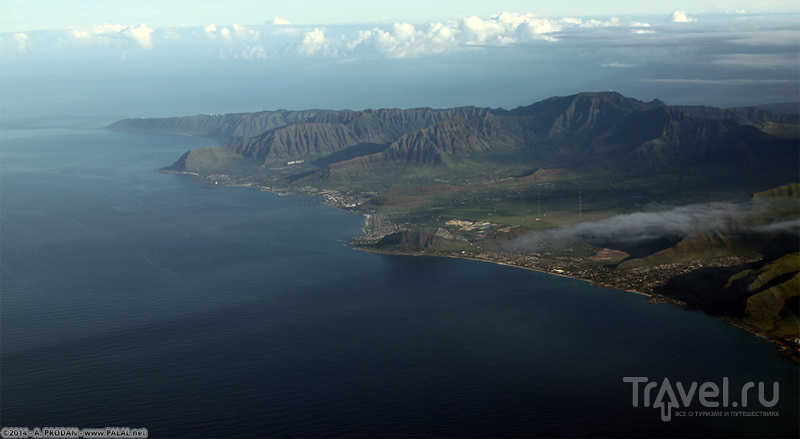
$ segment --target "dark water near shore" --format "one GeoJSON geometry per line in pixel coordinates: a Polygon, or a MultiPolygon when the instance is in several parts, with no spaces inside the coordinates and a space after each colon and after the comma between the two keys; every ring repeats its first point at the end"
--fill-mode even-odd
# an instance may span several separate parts
{"type": "MultiPolygon", "coordinates": [[[[151,437],[376,436],[750,436],[798,436],[798,369],[766,341],[703,314],[646,302],[643,296],[598,288],[574,280],[474,261],[380,255],[355,251],[345,243],[359,233],[364,219],[300,197],[282,197],[245,188],[204,189],[190,177],[151,172],[208,141],[184,137],[129,134],[74,128],[3,130],[0,154],[0,422],[3,426],[148,427],[151,437]],[[716,382],[727,376],[736,392],[747,381],[779,382],[780,402],[767,410],[752,402],[751,409],[779,411],[779,417],[675,417],[663,423],[656,408],[632,407],[631,384],[622,382],[625,376],[649,377],[651,381],[716,382]]],[[[688,410],[709,410],[695,404],[688,410]]]]}

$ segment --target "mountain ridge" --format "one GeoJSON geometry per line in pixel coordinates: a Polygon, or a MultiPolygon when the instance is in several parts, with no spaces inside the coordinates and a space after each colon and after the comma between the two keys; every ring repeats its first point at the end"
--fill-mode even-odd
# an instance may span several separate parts
{"type": "Polygon", "coordinates": [[[210,138],[223,141],[233,138],[242,138],[255,136],[269,130],[313,117],[332,110],[323,110],[314,109],[301,111],[289,110],[262,111],[253,113],[237,113],[217,114],[162,118],[136,118],[120,120],[106,127],[107,129],[124,131],[156,133],[161,134],[183,134],[210,138]]]}
{"type": "MultiPolygon", "coordinates": [[[[690,165],[698,161],[725,161],[749,159],[769,163],[770,148],[786,148],[792,141],[783,141],[763,130],[767,125],[797,125],[797,116],[776,115],[757,108],[722,109],[702,106],[670,106],[659,100],[644,102],[613,92],[599,92],[549,98],[530,105],[509,110],[472,107],[444,109],[418,108],[413,109],[319,110],[245,113],[216,117],[213,122],[203,122],[197,117],[186,119],[184,128],[179,118],[121,121],[111,125],[111,129],[153,130],[160,132],[183,129],[189,133],[225,140],[222,147],[245,158],[257,161],[260,166],[273,166],[281,161],[305,161],[325,164],[314,169],[317,175],[308,175],[304,180],[333,180],[345,174],[350,180],[361,173],[385,166],[396,169],[406,165],[428,167],[430,172],[451,172],[455,162],[463,163],[478,155],[486,167],[514,158],[527,167],[597,167],[612,170],[621,165],[655,171],[690,165]],[[385,145],[356,153],[348,159],[325,160],[329,156],[363,144],[385,145]],[[262,131],[249,137],[241,135],[262,131]]],[[[168,169],[191,171],[176,163],[168,169]]]]}
{"type": "Polygon", "coordinates": [[[181,118],[123,120],[110,125],[109,129],[182,133],[209,137],[224,141],[219,148],[190,151],[164,170],[178,172],[272,174],[279,169],[285,170],[282,184],[316,183],[314,184],[371,186],[376,188],[420,178],[469,178],[467,174],[502,169],[510,173],[529,173],[540,169],[561,168],[580,173],[682,173],[717,167],[731,178],[739,171],[772,181],[761,189],[785,183],[795,171],[800,155],[797,144],[800,115],[775,114],[755,107],[722,109],[708,106],[674,106],[657,99],[646,102],[624,96],[616,92],[585,92],[566,96],[556,96],[510,110],[470,106],[441,109],[424,107],[408,109],[390,108],[358,110],[286,110],[181,118]]]}

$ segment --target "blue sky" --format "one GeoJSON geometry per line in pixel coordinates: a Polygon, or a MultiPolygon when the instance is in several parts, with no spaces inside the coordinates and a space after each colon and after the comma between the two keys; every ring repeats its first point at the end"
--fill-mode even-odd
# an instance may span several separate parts
{"type": "Polygon", "coordinates": [[[800,7],[796,1],[680,1],[661,2],[585,1],[557,2],[506,0],[419,1],[243,0],[35,1],[5,0],[0,3],[0,115],[6,122],[21,112],[13,110],[45,99],[51,107],[80,114],[100,113],[107,116],[152,116],[285,108],[345,108],[473,105],[512,108],[555,95],[613,89],[642,100],[658,98],[670,103],[726,106],[797,101],[800,85],[800,7]]]}

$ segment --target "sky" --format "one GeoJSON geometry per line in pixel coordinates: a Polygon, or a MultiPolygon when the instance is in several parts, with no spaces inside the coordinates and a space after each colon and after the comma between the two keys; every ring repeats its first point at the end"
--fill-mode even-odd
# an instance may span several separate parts
{"type": "Polygon", "coordinates": [[[778,0],[743,1],[731,0],[683,0],[646,2],[638,1],[581,0],[575,1],[496,0],[489,2],[482,0],[435,1],[427,0],[157,0],[93,0],[85,1],[63,0],[4,0],[0,5],[0,32],[15,32],[73,27],[85,27],[105,23],[146,23],[151,26],[197,26],[212,23],[255,25],[270,21],[276,16],[296,24],[352,24],[376,22],[446,20],[474,15],[484,17],[505,12],[531,13],[543,16],[628,15],[666,15],[676,10],[698,13],[722,13],[740,10],[767,12],[798,12],[796,1],[778,0]]]}
{"type": "Polygon", "coordinates": [[[457,1],[321,0],[135,1],[3,0],[0,4],[0,123],[9,124],[39,112],[44,102],[52,112],[101,118],[159,116],[288,108],[450,107],[460,105],[512,108],[552,96],[612,89],[639,100],[660,99],[670,104],[745,105],[800,101],[800,4],[795,1],[581,1],[463,0],[457,1]]]}

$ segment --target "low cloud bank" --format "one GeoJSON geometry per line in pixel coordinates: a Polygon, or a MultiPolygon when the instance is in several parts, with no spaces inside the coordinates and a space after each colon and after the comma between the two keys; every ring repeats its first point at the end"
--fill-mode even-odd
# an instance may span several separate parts
{"type": "Polygon", "coordinates": [[[544,246],[559,248],[579,242],[597,245],[611,242],[629,246],[664,239],[679,240],[692,233],[709,231],[723,227],[732,225],[755,232],[800,232],[800,220],[786,216],[793,213],[796,218],[798,201],[794,198],[760,203],[754,205],[741,203],[723,202],[682,206],[667,211],[649,212],[641,212],[621,215],[594,222],[585,222],[558,228],[536,231],[517,239],[511,244],[513,248],[538,252],[544,246]],[[750,225],[755,221],[759,225],[750,225]]]}

